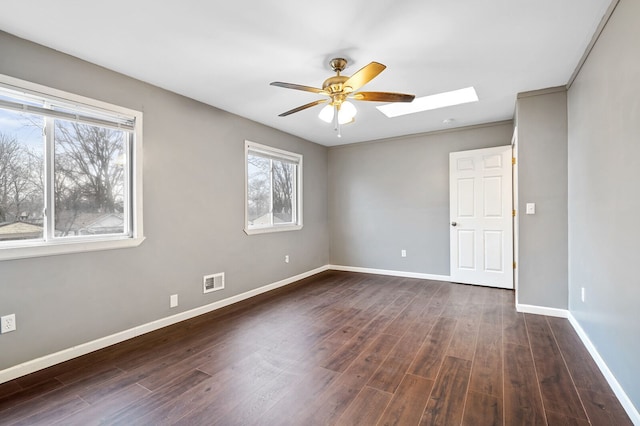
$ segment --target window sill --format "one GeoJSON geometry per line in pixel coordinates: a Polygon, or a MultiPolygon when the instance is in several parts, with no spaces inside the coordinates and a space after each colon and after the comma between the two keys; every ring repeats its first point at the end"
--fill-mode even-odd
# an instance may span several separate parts
{"type": "Polygon", "coordinates": [[[247,235],[251,235],[278,232],[293,231],[302,229],[303,225],[291,225],[272,227],[256,228],[250,229],[245,227],[244,231],[247,235]]]}
{"type": "Polygon", "coordinates": [[[92,241],[87,241],[59,242],[47,244],[43,243],[35,244],[31,246],[12,247],[0,248],[0,261],[59,255],[97,251],[117,249],[131,248],[139,246],[145,239],[145,237],[137,237],[133,238],[122,238],[110,240],[92,241]]]}

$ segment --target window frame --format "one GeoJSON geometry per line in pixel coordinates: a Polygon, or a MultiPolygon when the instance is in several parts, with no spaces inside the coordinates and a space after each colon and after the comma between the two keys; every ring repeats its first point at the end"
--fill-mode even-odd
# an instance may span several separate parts
{"type": "MultiPolygon", "coordinates": [[[[303,155],[246,140],[245,145],[244,164],[245,168],[244,207],[245,212],[244,231],[247,235],[252,235],[276,232],[293,231],[303,229],[303,155]],[[250,151],[277,159],[281,159],[296,165],[295,203],[292,207],[296,217],[294,222],[285,224],[272,224],[268,226],[254,227],[249,227],[249,214],[248,210],[249,196],[249,179],[248,160],[250,151]]],[[[273,213],[273,202],[272,200],[270,213],[273,213]]]]}
{"type": "MultiPolygon", "coordinates": [[[[123,217],[128,218],[128,234],[73,237],[47,239],[51,236],[44,234],[41,239],[8,241],[0,245],[0,261],[36,257],[105,250],[127,248],[139,246],[144,240],[143,221],[143,164],[142,160],[143,148],[143,116],[142,112],[23,80],[0,74],[0,87],[29,96],[34,96],[72,107],[80,113],[90,111],[131,118],[134,123],[130,145],[128,150],[129,170],[125,180],[128,184],[128,196],[129,208],[123,217]]],[[[45,198],[52,196],[53,174],[53,153],[50,146],[44,146],[46,183],[45,198]]],[[[44,220],[51,225],[51,215],[45,215],[44,220]]],[[[47,201],[43,207],[47,210],[47,201]]]]}

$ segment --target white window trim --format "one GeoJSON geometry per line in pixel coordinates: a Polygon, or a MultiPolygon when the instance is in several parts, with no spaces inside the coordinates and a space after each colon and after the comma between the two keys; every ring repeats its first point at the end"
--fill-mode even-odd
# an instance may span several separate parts
{"type": "Polygon", "coordinates": [[[145,239],[143,229],[143,140],[142,136],[143,122],[143,116],[142,112],[111,104],[97,100],[0,74],[0,85],[12,90],[33,94],[38,94],[48,98],[57,98],[67,103],[74,103],[80,108],[99,109],[135,118],[134,140],[131,155],[131,177],[133,181],[131,187],[131,235],[123,236],[107,236],[94,239],[89,238],[47,241],[37,240],[22,241],[14,245],[0,246],[0,261],[85,252],[129,248],[139,246],[145,239]]]}
{"type": "Polygon", "coordinates": [[[244,205],[245,212],[244,231],[247,235],[252,235],[279,232],[299,230],[303,228],[303,156],[299,154],[245,140],[245,145],[244,164],[245,168],[244,205]],[[248,157],[249,151],[259,152],[276,157],[280,157],[283,159],[293,161],[297,163],[296,184],[296,224],[275,225],[264,227],[249,229],[248,204],[248,157]]]}

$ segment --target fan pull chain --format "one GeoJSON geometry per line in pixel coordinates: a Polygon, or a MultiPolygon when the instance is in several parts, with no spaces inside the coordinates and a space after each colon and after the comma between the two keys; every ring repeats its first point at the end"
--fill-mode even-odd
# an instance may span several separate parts
{"type": "Polygon", "coordinates": [[[337,137],[341,139],[341,127],[339,119],[339,109],[338,105],[335,105],[334,110],[334,131],[337,131],[337,137]]]}

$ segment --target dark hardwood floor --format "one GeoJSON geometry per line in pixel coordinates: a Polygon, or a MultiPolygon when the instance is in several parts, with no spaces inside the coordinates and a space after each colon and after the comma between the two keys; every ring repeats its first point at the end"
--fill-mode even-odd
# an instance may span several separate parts
{"type": "Polygon", "coordinates": [[[515,312],[512,291],[423,280],[329,271],[271,293],[139,337],[0,385],[0,424],[90,425],[95,424],[152,425],[393,425],[632,425],[629,419],[567,320],[515,312]]]}

